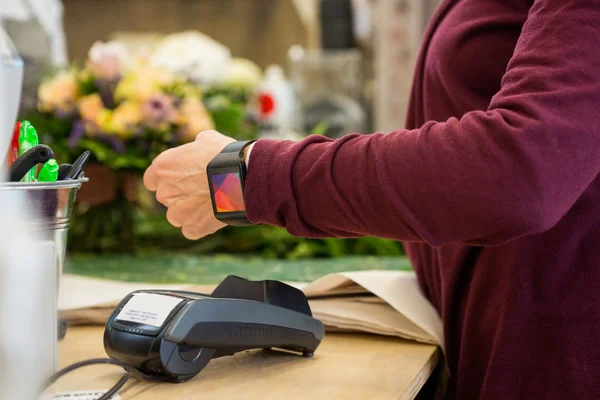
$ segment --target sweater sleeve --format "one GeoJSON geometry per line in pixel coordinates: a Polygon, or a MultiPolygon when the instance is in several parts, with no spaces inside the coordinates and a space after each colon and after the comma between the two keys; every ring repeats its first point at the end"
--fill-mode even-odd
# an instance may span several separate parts
{"type": "Polygon", "coordinates": [[[546,231],[558,222],[600,172],[600,53],[597,48],[600,35],[600,0],[535,0],[498,91],[487,110],[475,111],[441,122],[429,121],[419,129],[365,135],[351,134],[336,140],[313,135],[299,142],[259,140],[254,146],[248,172],[245,194],[249,219],[253,222],[285,227],[292,235],[309,237],[342,237],[375,236],[413,242],[425,242],[433,246],[459,243],[482,246],[497,245],[521,236],[546,231]]]}

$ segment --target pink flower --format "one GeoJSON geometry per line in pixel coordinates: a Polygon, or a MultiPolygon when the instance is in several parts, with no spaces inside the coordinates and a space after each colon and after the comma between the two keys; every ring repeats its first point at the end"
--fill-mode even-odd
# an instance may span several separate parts
{"type": "Polygon", "coordinates": [[[88,57],[87,66],[98,78],[106,80],[115,80],[121,77],[126,68],[129,61],[129,53],[127,49],[122,43],[115,41],[103,43],[98,41],[93,44],[88,53],[88,57]]]}
{"type": "Polygon", "coordinates": [[[159,93],[151,96],[144,104],[142,110],[145,124],[150,127],[156,129],[166,129],[168,124],[176,122],[178,115],[175,107],[173,98],[165,94],[159,93]]]}

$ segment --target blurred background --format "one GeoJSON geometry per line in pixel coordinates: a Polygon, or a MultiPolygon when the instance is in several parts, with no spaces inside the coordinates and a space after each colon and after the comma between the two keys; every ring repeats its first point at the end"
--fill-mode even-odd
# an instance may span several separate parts
{"type": "Polygon", "coordinates": [[[188,241],[166,221],[164,208],[142,187],[142,174],[155,156],[166,149],[192,140],[197,132],[211,127],[240,140],[253,138],[300,139],[312,133],[336,138],[348,133],[389,132],[403,127],[413,72],[423,32],[440,0],[1,0],[0,21],[25,61],[25,79],[19,119],[32,122],[44,143],[52,146],[60,163],[71,162],[87,149],[94,153],[85,173],[90,180],[78,193],[68,241],[66,272],[130,281],[183,282],[216,282],[230,273],[262,279],[310,280],[335,270],[410,268],[400,243],[373,238],[341,240],[311,240],[293,237],[282,229],[270,227],[228,228],[199,241],[188,241]]]}

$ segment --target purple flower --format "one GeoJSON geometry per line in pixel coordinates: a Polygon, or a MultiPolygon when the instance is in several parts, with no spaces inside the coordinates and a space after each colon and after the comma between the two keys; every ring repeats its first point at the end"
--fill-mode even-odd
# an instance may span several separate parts
{"type": "Polygon", "coordinates": [[[110,109],[114,109],[116,105],[114,99],[114,87],[115,83],[110,81],[98,79],[95,82],[96,87],[98,88],[98,92],[103,103],[106,108],[110,109]]]}
{"type": "Polygon", "coordinates": [[[125,148],[124,144],[119,138],[112,135],[102,134],[98,134],[96,138],[108,144],[112,149],[114,151],[121,154],[125,152],[125,148]]]}
{"type": "MultiPolygon", "coordinates": [[[[71,131],[69,135],[68,142],[68,146],[72,149],[76,147],[81,139],[86,136],[87,131],[86,128],[86,123],[80,120],[78,120],[73,123],[71,131]]],[[[107,144],[111,147],[111,149],[117,153],[121,153],[121,154],[125,152],[125,146],[122,140],[114,135],[110,135],[105,133],[98,133],[94,135],[94,138],[107,144]]],[[[88,128],[91,123],[87,123],[88,128]]]]}
{"type": "Polygon", "coordinates": [[[155,94],[149,98],[142,108],[145,123],[150,127],[158,129],[162,124],[174,122],[177,116],[173,98],[164,94],[155,94]]]}
{"type": "Polygon", "coordinates": [[[71,131],[68,138],[68,146],[72,149],[76,147],[81,139],[85,136],[86,132],[85,126],[82,120],[78,120],[73,123],[71,131]]]}
{"type": "Polygon", "coordinates": [[[68,119],[74,116],[75,115],[74,108],[73,106],[73,109],[57,109],[55,112],[55,116],[59,119],[61,120],[68,119]]]}

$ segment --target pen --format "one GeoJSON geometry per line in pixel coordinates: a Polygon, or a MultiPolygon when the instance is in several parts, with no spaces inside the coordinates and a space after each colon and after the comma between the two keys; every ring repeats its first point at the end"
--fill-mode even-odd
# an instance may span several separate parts
{"type": "Polygon", "coordinates": [[[11,182],[16,182],[20,181],[24,182],[33,182],[33,179],[30,181],[23,180],[25,176],[33,170],[34,170],[38,163],[45,163],[49,160],[54,157],[53,151],[49,146],[43,145],[37,145],[24,152],[14,163],[10,165],[8,170],[9,174],[9,178],[11,182]]]}
{"type": "Polygon", "coordinates": [[[87,150],[73,163],[71,170],[65,178],[66,180],[77,179],[81,173],[91,154],[91,151],[87,150]]]}
{"type": "MultiPolygon", "coordinates": [[[[23,121],[20,126],[20,132],[18,140],[19,150],[18,152],[20,157],[29,150],[35,146],[39,145],[39,141],[37,133],[35,129],[29,121],[23,121]]],[[[23,175],[22,182],[30,182],[34,181],[35,177],[35,169],[33,168],[23,175]]]]}
{"type": "Polygon", "coordinates": [[[55,159],[51,158],[44,164],[39,173],[37,179],[40,182],[53,182],[57,180],[58,176],[59,168],[58,164],[55,159]]]}
{"type": "Polygon", "coordinates": [[[7,159],[8,166],[15,162],[19,155],[19,138],[20,134],[21,122],[16,122],[15,125],[12,136],[9,149],[9,153],[7,159]]]}
{"type": "Polygon", "coordinates": [[[61,164],[59,167],[57,180],[65,180],[67,176],[71,170],[72,169],[72,165],[67,163],[68,164],[61,164]]]}

